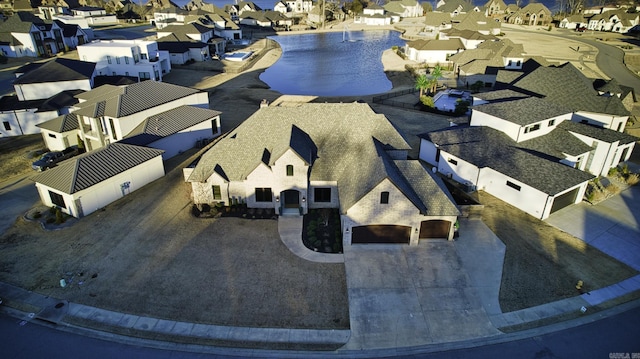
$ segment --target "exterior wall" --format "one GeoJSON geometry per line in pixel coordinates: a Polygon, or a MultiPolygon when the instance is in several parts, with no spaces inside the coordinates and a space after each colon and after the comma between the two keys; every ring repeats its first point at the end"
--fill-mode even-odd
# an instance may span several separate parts
{"type": "Polygon", "coordinates": [[[571,132],[575,136],[583,142],[596,148],[591,153],[590,165],[585,170],[597,176],[606,176],[611,168],[616,166],[621,162],[628,160],[635,145],[635,143],[631,143],[624,145],[619,145],[618,141],[611,143],[604,142],[587,136],[571,132]],[[624,158],[621,158],[625,148],[629,148],[624,158]]]}
{"type": "Polygon", "coordinates": [[[6,137],[40,133],[40,128],[35,125],[39,124],[58,117],[57,111],[36,112],[36,109],[28,109],[24,110],[20,110],[0,112],[0,137],[6,137]],[[10,129],[4,127],[8,125],[10,129]]]}
{"type": "Polygon", "coordinates": [[[548,201],[550,210],[552,199],[547,194],[496,171],[490,168],[484,168],[480,170],[480,176],[477,185],[478,189],[481,189],[501,200],[506,202],[535,217],[543,219],[546,209],[548,201]],[[519,191],[507,185],[507,180],[522,187],[519,191]]]}
{"type": "Polygon", "coordinates": [[[42,203],[46,206],[54,206],[50,198],[49,191],[61,194],[64,199],[66,207],[62,211],[77,218],[87,215],[101,208],[159,178],[164,176],[164,168],[161,156],[155,158],[126,171],[120,173],[85,190],[72,194],[66,194],[43,185],[39,183],[36,184],[42,203]],[[122,187],[128,183],[128,189],[122,187]]]}
{"type": "Polygon", "coordinates": [[[176,65],[182,65],[186,63],[190,58],[190,52],[186,52],[184,53],[170,53],[170,60],[171,64],[176,65]]]}
{"type": "Polygon", "coordinates": [[[154,148],[161,149],[165,151],[162,156],[163,160],[166,160],[175,156],[194,147],[197,141],[203,139],[208,139],[216,137],[220,135],[219,118],[218,116],[216,121],[217,125],[214,129],[212,126],[212,120],[208,120],[172,135],[159,140],[152,143],[146,146],[154,148]]]}
{"type": "Polygon", "coordinates": [[[246,180],[243,183],[244,187],[242,192],[233,191],[230,195],[242,197],[244,195],[246,198],[247,207],[254,208],[277,208],[276,196],[280,193],[275,189],[276,185],[276,181],[274,181],[274,175],[271,169],[265,164],[261,162],[252,173],[248,175],[246,180]],[[272,202],[260,202],[256,201],[255,188],[271,188],[272,196],[272,202]]]}
{"type": "Polygon", "coordinates": [[[479,178],[481,169],[480,169],[475,165],[441,150],[440,160],[437,165],[438,171],[448,177],[460,183],[466,184],[467,183],[478,185],[479,178]]]}
{"type": "Polygon", "coordinates": [[[586,122],[590,124],[610,129],[615,131],[624,132],[628,116],[619,116],[603,114],[580,111],[576,111],[572,116],[571,120],[577,122],[586,122]]]}
{"type": "Polygon", "coordinates": [[[494,116],[472,109],[471,114],[470,126],[487,126],[495,129],[500,131],[504,133],[515,141],[518,141],[518,136],[521,129],[521,126],[494,116]]]}
{"type": "Polygon", "coordinates": [[[448,56],[455,54],[459,51],[455,50],[435,50],[423,51],[408,47],[407,49],[408,51],[407,57],[411,60],[418,62],[422,62],[430,64],[443,63],[448,62],[448,56]]]}
{"type": "Polygon", "coordinates": [[[587,161],[590,155],[590,152],[587,152],[576,156],[564,155],[567,156],[563,159],[559,161],[559,162],[568,166],[571,167],[579,169],[583,171],[586,171],[586,167],[587,161]],[[577,167],[575,166],[578,165],[577,167]]]}
{"type": "Polygon", "coordinates": [[[21,84],[14,84],[14,89],[19,100],[22,101],[32,100],[47,99],[66,90],[73,90],[78,89],[86,91],[92,90],[90,78],[85,80],[65,81],[43,83],[21,84]]]}
{"type": "Polygon", "coordinates": [[[551,132],[558,124],[566,119],[571,118],[571,113],[563,115],[554,117],[538,122],[526,125],[521,127],[519,133],[517,141],[520,142],[545,135],[551,132]],[[540,125],[538,130],[529,131],[528,133],[525,132],[527,128],[531,128],[536,125],[540,125]]]}
{"type": "Polygon", "coordinates": [[[437,165],[436,157],[437,155],[437,148],[435,144],[425,139],[420,139],[419,155],[419,159],[424,161],[432,165],[437,165]]]}
{"type": "Polygon", "coordinates": [[[116,16],[114,15],[103,15],[101,16],[95,16],[87,17],[86,19],[89,24],[93,26],[102,25],[117,24],[118,20],[116,16]]]}
{"type": "Polygon", "coordinates": [[[44,129],[41,129],[41,133],[45,144],[47,148],[51,151],[60,151],[68,147],[73,145],[77,145],[77,132],[76,130],[58,133],[44,129]]]}
{"type": "Polygon", "coordinates": [[[36,48],[35,44],[30,33],[11,33],[23,46],[10,46],[10,51],[7,52],[6,56],[15,57],[38,57],[40,54],[36,48]]]}

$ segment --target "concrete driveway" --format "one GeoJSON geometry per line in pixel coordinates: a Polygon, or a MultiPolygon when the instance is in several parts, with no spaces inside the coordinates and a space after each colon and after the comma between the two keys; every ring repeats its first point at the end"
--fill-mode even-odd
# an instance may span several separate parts
{"type": "Polygon", "coordinates": [[[25,212],[39,203],[40,199],[36,188],[34,182],[29,179],[33,174],[22,175],[6,179],[0,182],[0,202],[2,205],[4,215],[0,217],[0,235],[13,225],[18,217],[22,216],[25,212]]]}
{"type": "Polygon", "coordinates": [[[581,239],[585,242],[635,269],[640,271],[640,186],[633,186],[596,205],[591,205],[584,202],[563,209],[551,215],[546,222],[581,239]]]}
{"type": "Polygon", "coordinates": [[[461,224],[461,236],[454,242],[439,240],[422,241],[418,246],[394,245],[354,245],[345,247],[345,259],[351,328],[351,337],[344,349],[357,350],[364,349],[393,348],[456,341],[496,335],[500,333],[490,322],[484,306],[489,306],[489,311],[499,311],[498,298],[504,252],[504,244],[479,220],[464,220],[461,224]]]}

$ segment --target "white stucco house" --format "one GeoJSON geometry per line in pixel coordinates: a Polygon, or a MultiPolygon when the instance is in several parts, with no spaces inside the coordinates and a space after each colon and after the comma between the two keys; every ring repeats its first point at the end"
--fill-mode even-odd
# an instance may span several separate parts
{"type": "Polygon", "coordinates": [[[270,208],[280,215],[302,215],[312,208],[338,208],[341,215],[344,244],[392,242],[396,243],[415,244],[426,238],[441,238],[452,239],[458,209],[444,188],[442,182],[431,174],[418,160],[407,160],[408,144],[383,115],[377,114],[365,103],[305,103],[292,106],[283,101],[281,105],[263,106],[242,124],[219,140],[193,165],[183,170],[196,204],[245,203],[250,208],[270,208]]]}
{"type": "Polygon", "coordinates": [[[383,6],[386,12],[395,14],[402,18],[420,17],[424,15],[424,10],[419,1],[415,0],[391,0],[383,6]]]}
{"type": "Polygon", "coordinates": [[[162,81],[162,77],[171,71],[171,65],[169,55],[166,51],[159,51],[157,41],[137,40],[97,40],[77,47],[79,58],[84,61],[95,62],[98,75],[115,76],[127,76],[138,77],[139,80],[147,80],[162,81]]]}
{"type": "Polygon", "coordinates": [[[440,173],[472,189],[481,189],[537,218],[545,219],[552,213],[582,200],[589,180],[607,174],[609,169],[629,159],[638,138],[622,133],[629,114],[618,97],[599,94],[594,87],[592,81],[583,76],[574,66],[568,63],[562,66],[540,67],[527,74],[515,77],[513,72],[502,70],[498,80],[511,79],[510,83],[503,82],[499,90],[475,95],[469,124],[421,135],[420,158],[433,166],[440,173]],[[567,99],[574,96],[573,102],[567,99]]]}
{"type": "Polygon", "coordinates": [[[114,14],[108,14],[104,8],[99,7],[85,6],[74,8],[71,11],[74,17],[79,18],[85,19],[90,26],[99,26],[117,24],[118,22],[117,16],[114,14]]]}
{"type": "Polygon", "coordinates": [[[48,20],[43,20],[31,13],[21,11],[16,13],[5,20],[0,22],[0,50],[4,56],[11,57],[37,57],[52,56],[65,51],[65,42],[63,38],[62,28],[54,21],[48,20]]]}
{"type": "Polygon", "coordinates": [[[118,143],[114,143],[93,152],[83,154],[62,162],[55,167],[32,177],[37,189],[42,203],[46,206],[59,208],[65,213],[77,218],[88,215],[122,197],[165,175],[161,150],[118,143]]]}
{"type": "Polygon", "coordinates": [[[462,42],[459,38],[452,38],[454,39],[440,40],[416,40],[407,42],[405,46],[405,53],[408,59],[414,61],[424,63],[431,65],[442,64],[448,63],[450,57],[464,50],[464,46],[462,42]]]}
{"type": "Polygon", "coordinates": [[[0,121],[2,125],[0,129],[0,137],[6,137],[40,133],[38,125],[66,113],[70,112],[70,108],[78,102],[73,95],[92,89],[95,74],[95,63],[61,58],[53,60],[25,65],[16,70],[16,78],[13,83],[15,94],[3,96],[0,100],[0,121]]]}

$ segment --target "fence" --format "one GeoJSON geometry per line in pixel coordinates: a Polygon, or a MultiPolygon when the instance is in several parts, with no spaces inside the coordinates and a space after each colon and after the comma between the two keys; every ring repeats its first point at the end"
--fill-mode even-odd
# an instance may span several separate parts
{"type": "Polygon", "coordinates": [[[391,99],[406,95],[414,94],[418,90],[414,89],[406,89],[404,90],[396,91],[387,93],[382,95],[374,96],[373,95],[372,102],[397,107],[405,108],[410,109],[420,109],[420,105],[416,103],[411,103],[404,101],[399,101],[391,99]]]}

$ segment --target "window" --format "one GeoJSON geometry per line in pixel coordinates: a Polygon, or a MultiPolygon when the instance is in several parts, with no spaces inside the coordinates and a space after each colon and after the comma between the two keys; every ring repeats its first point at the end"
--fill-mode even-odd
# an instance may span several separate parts
{"type": "Polygon", "coordinates": [[[317,202],[331,202],[331,188],[315,188],[314,191],[314,201],[317,202]]]}
{"type": "Polygon", "coordinates": [[[129,64],[129,58],[125,56],[124,58],[125,60],[125,64],[129,64]]]}
{"type": "Polygon", "coordinates": [[[110,65],[112,63],[111,56],[107,55],[107,60],[110,65]]]}
{"type": "Polygon", "coordinates": [[[555,123],[555,119],[551,119],[553,120],[549,120],[548,125],[549,126],[553,126],[555,123]]]}
{"type": "Polygon", "coordinates": [[[381,192],[380,203],[383,204],[388,204],[389,202],[389,192],[385,191],[383,192],[381,192]]]}
{"type": "Polygon", "coordinates": [[[272,193],[271,188],[255,188],[255,192],[256,202],[272,202],[272,193]]]}
{"type": "Polygon", "coordinates": [[[120,57],[116,56],[116,64],[120,65],[120,57]]]}
{"type": "Polygon", "coordinates": [[[521,189],[521,186],[518,185],[512,182],[508,181],[507,180],[506,185],[518,191],[522,190],[521,189]]]}
{"type": "Polygon", "coordinates": [[[216,200],[221,200],[222,198],[221,191],[221,187],[218,185],[213,185],[212,187],[213,195],[213,199],[216,200]]]}
{"type": "Polygon", "coordinates": [[[148,72],[139,72],[139,75],[140,79],[150,79],[150,73],[148,72]]]}
{"type": "Polygon", "coordinates": [[[458,164],[457,160],[455,160],[451,158],[450,159],[449,157],[448,162],[454,165],[457,165],[458,164]]]}
{"type": "Polygon", "coordinates": [[[140,56],[142,60],[146,60],[148,58],[147,54],[143,53],[141,53],[140,56]]]}
{"type": "Polygon", "coordinates": [[[289,176],[293,176],[294,174],[294,169],[293,165],[287,165],[286,168],[286,175],[289,176]]]}
{"type": "Polygon", "coordinates": [[[6,131],[10,131],[11,129],[10,123],[7,121],[3,121],[4,128],[6,131]]]}
{"type": "Polygon", "coordinates": [[[155,77],[154,79],[157,81],[159,81],[160,80],[159,71],[157,70],[154,71],[155,77]]]}
{"type": "Polygon", "coordinates": [[[526,127],[524,132],[527,133],[529,133],[537,130],[540,129],[540,124],[535,124],[535,125],[527,127],[526,127]]]}
{"type": "Polygon", "coordinates": [[[49,133],[48,136],[52,138],[56,138],[56,135],[51,133],[49,133]]]}
{"type": "Polygon", "coordinates": [[[438,147],[436,150],[435,162],[439,162],[441,153],[441,151],[438,147]]]}
{"type": "Polygon", "coordinates": [[[117,141],[118,140],[117,135],[115,128],[114,122],[112,118],[109,118],[109,122],[112,138],[117,141]]]}
{"type": "Polygon", "coordinates": [[[49,192],[50,198],[53,204],[57,206],[62,208],[66,208],[66,207],[63,196],[61,194],[50,191],[49,192]]]}

